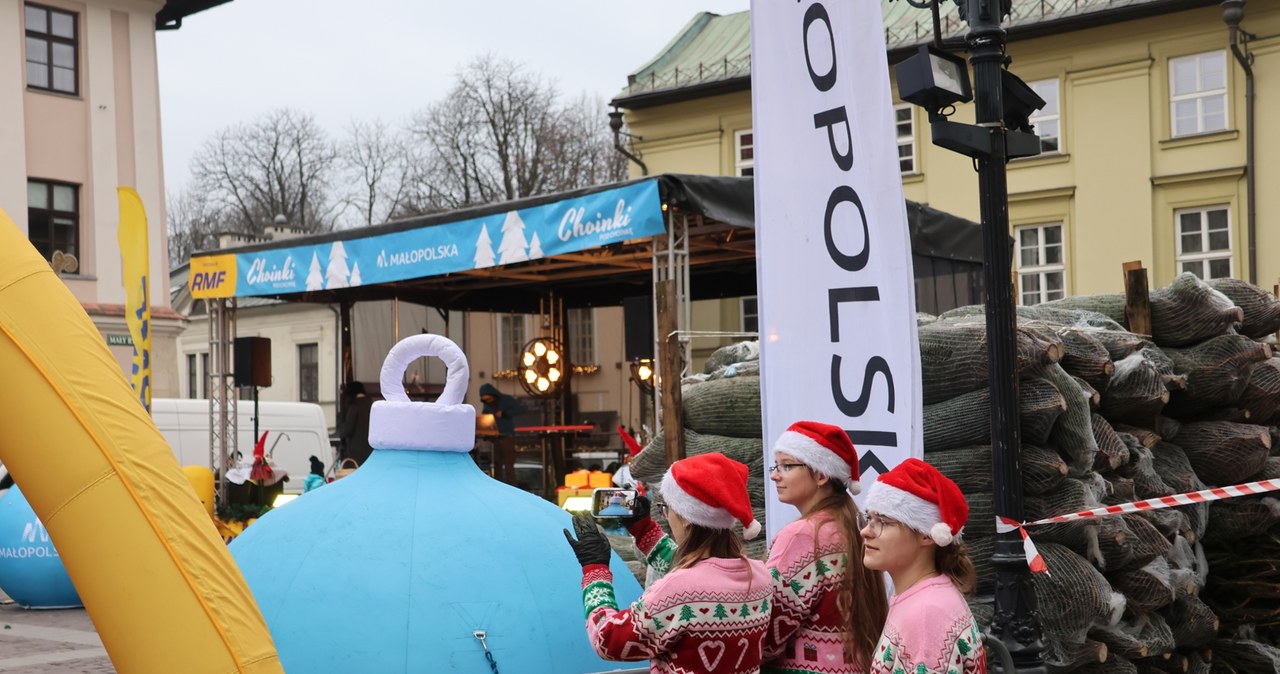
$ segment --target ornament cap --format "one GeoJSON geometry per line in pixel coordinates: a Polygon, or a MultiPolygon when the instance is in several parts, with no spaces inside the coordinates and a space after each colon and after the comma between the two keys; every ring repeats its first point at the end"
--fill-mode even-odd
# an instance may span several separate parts
{"type": "Polygon", "coordinates": [[[422,334],[405,338],[393,347],[385,360],[380,376],[382,394],[385,400],[374,402],[370,415],[369,436],[370,445],[376,449],[458,452],[468,452],[474,447],[476,410],[470,405],[462,404],[469,378],[469,367],[465,354],[454,342],[440,335],[422,334]],[[419,357],[438,356],[448,368],[444,390],[435,403],[412,402],[404,391],[403,378],[407,366],[419,357]]]}

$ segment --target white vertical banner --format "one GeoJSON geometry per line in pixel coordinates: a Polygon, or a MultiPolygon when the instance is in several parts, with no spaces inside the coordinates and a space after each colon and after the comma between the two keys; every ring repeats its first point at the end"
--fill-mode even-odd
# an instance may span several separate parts
{"type": "MultiPolygon", "coordinates": [[[[807,418],[844,427],[859,450],[863,486],[909,456],[922,456],[921,386],[910,239],[900,174],[880,0],[753,0],[751,8],[755,208],[765,466],[774,464],[771,447],[790,423],[807,418]]],[[[779,502],[771,482],[767,481],[766,510],[768,539],[799,515],[797,509],[779,502]]]]}

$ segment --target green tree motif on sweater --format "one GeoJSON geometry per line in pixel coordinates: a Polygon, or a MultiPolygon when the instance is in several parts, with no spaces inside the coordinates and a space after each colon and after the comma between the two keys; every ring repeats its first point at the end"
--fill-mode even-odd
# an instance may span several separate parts
{"type": "Polygon", "coordinates": [[[729,617],[727,612],[723,604],[717,604],[713,612],[713,617],[720,619],[726,619],[729,617]]]}
{"type": "Polygon", "coordinates": [[[679,617],[680,621],[688,621],[693,620],[695,616],[690,606],[685,604],[681,609],[679,617]]]}

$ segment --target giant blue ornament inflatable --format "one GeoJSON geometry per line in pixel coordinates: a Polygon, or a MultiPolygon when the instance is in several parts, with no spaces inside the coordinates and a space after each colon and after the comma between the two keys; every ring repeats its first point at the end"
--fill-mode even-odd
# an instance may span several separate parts
{"type": "MultiPolygon", "coordinates": [[[[571,516],[542,499],[487,477],[467,454],[474,444],[475,409],[462,403],[469,375],[465,355],[451,340],[426,333],[403,340],[390,351],[380,376],[384,400],[373,404],[370,422],[371,457],[352,475],[305,494],[259,519],[229,546],[264,615],[286,671],[308,673],[453,672],[483,674],[572,674],[634,669],[637,665],[600,661],[587,642],[581,590],[581,570],[562,534],[571,516]],[[403,390],[405,366],[421,356],[440,356],[449,368],[446,387],[436,404],[410,402],[403,390]]],[[[611,562],[619,601],[628,603],[640,595],[639,584],[616,555],[611,562]]]]}
{"type": "Polygon", "coordinates": [[[81,607],[82,602],[45,528],[16,484],[0,500],[0,588],[19,605],[28,608],[48,609],[81,607]]]}

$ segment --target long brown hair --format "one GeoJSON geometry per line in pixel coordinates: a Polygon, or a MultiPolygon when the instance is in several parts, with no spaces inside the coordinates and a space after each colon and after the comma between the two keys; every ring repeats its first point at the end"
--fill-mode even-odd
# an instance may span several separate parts
{"type": "MultiPolygon", "coordinates": [[[[829,480],[826,485],[828,492],[818,503],[811,514],[822,512],[830,513],[834,524],[844,539],[844,552],[847,558],[845,573],[837,597],[839,610],[847,628],[844,645],[855,663],[864,668],[869,665],[888,613],[887,593],[882,572],[866,569],[863,564],[863,541],[859,531],[859,512],[856,502],[849,496],[844,485],[835,480],[829,480]]],[[[815,547],[818,539],[815,531],[815,547]]]]}
{"type": "Polygon", "coordinates": [[[962,540],[957,539],[947,546],[937,546],[935,553],[935,566],[938,572],[948,576],[957,589],[964,595],[969,595],[974,591],[976,584],[976,570],[969,554],[967,547],[962,540]]]}
{"type": "Polygon", "coordinates": [[[690,567],[707,558],[746,559],[745,548],[737,533],[731,529],[722,530],[709,528],[686,521],[688,534],[686,539],[678,548],[675,554],[671,570],[690,567]]]}

